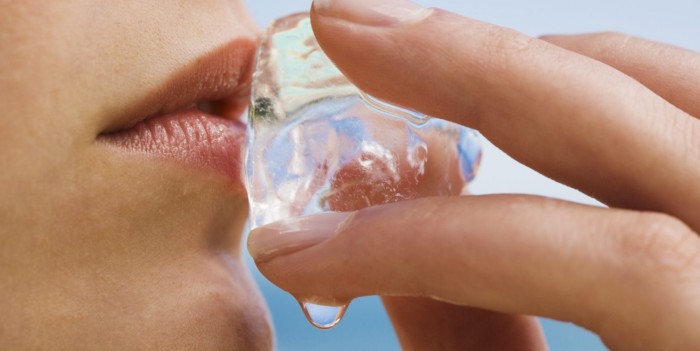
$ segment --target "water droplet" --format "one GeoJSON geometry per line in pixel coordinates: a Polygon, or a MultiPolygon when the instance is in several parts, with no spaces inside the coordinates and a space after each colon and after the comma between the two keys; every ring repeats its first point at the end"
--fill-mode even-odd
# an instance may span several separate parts
{"type": "Polygon", "coordinates": [[[307,319],[311,324],[320,329],[330,329],[336,326],[340,322],[344,315],[348,305],[338,306],[327,306],[309,303],[300,303],[302,308],[307,319]]]}

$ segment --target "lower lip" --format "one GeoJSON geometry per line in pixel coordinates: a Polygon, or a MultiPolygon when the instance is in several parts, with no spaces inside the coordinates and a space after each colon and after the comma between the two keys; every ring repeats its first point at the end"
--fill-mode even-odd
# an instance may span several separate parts
{"type": "Polygon", "coordinates": [[[118,147],[130,153],[141,154],[157,159],[170,160],[182,163],[197,168],[221,173],[231,179],[235,187],[243,189],[242,174],[242,153],[244,149],[246,138],[246,127],[241,121],[226,119],[202,112],[194,108],[152,118],[139,123],[128,130],[102,135],[99,140],[118,147]]]}

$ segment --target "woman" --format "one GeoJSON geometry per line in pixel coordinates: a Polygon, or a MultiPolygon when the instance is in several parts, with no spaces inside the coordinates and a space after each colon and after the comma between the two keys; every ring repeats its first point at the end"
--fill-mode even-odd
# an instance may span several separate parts
{"type": "MultiPolygon", "coordinates": [[[[293,293],[340,301],[367,294],[397,295],[385,301],[404,348],[433,348],[543,349],[543,341],[533,320],[518,314],[537,314],[574,321],[600,333],[612,347],[622,349],[693,349],[698,343],[692,330],[698,311],[693,292],[697,290],[697,244],[699,188],[694,186],[697,121],[688,114],[699,115],[697,57],[685,51],[625,37],[625,51],[610,52],[605,45],[619,47],[616,37],[601,42],[599,37],[546,38],[592,59],[485,24],[400,2],[316,1],[314,23],[321,43],[349,76],[373,95],[476,127],[521,161],[618,207],[664,212],[659,214],[589,208],[541,199],[517,197],[426,199],[353,213],[335,236],[315,246],[280,257],[269,256],[275,248],[259,246],[264,236],[277,235],[273,227],[255,232],[249,245],[254,255],[266,254],[259,267],[275,282],[293,293]],[[450,33],[470,40],[437,41],[434,32],[450,33]],[[352,64],[369,49],[379,54],[364,59],[362,69],[352,64]],[[441,217],[481,223],[477,229],[441,217]],[[439,242],[420,233],[442,231],[439,242]],[[329,277],[331,285],[308,277],[329,277]],[[644,56],[651,47],[661,56],[644,56]]],[[[240,260],[240,235],[246,215],[246,198],[239,178],[242,129],[238,119],[246,93],[256,32],[240,1],[99,3],[75,0],[68,2],[9,2],[0,8],[0,74],[2,182],[0,194],[0,349],[271,349],[272,339],[266,311],[240,260]]],[[[335,233],[339,223],[324,223],[322,219],[304,222],[323,237],[335,233]]]]}
{"type": "Polygon", "coordinates": [[[66,2],[7,2],[0,8],[0,44],[3,53],[0,61],[2,177],[0,231],[0,350],[40,349],[271,349],[272,338],[266,310],[240,259],[241,232],[246,216],[246,197],[240,178],[240,150],[244,137],[239,119],[247,91],[258,32],[240,1],[160,1],[96,2],[79,0],[66,2]]]}

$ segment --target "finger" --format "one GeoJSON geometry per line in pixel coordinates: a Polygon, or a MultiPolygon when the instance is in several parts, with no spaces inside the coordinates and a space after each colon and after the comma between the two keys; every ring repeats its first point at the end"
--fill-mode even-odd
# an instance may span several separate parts
{"type": "Polygon", "coordinates": [[[581,35],[553,35],[541,37],[545,41],[605,63],[630,76],[649,88],[666,100],[695,117],[700,117],[700,54],[679,47],[651,41],[619,33],[597,33],[581,35]]]}
{"type": "Polygon", "coordinates": [[[508,315],[472,308],[459,306],[424,298],[392,297],[383,297],[383,301],[403,350],[466,350],[499,351],[505,350],[514,351],[520,350],[535,351],[548,349],[538,321],[532,317],[508,315]]]}
{"type": "Polygon", "coordinates": [[[665,215],[596,208],[537,198],[516,196],[429,198],[370,208],[350,214],[332,214],[292,220],[261,228],[253,232],[248,246],[263,274],[274,283],[302,300],[312,298],[319,302],[346,302],[355,297],[369,295],[431,297],[446,302],[512,314],[535,315],[574,322],[602,334],[614,349],[641,349],[614,343],[623,340],[638,340],[653,349],[671,349],[664,335],[684,335],[678,342],[690,340],[692,321],[700,312],[700,307],[694,297],[698,290],[700,250],[700,239],[681,222],[665,215]]]}
{"type": "Polygon", "coordinates": [[[631,78],[605,64],[519,33],[438,10],[418,10],[347,1],[327,7],[316,6],[312,17],[315,33],[322,47],[345,74],[362,89],[377,97],[476,128],[503,150],[518,160],[550,177],[583,191],[612,206],[652,210],[671,213],[700,229],[700,218],[694,210],[700,206],[700,187],[690,187],[700,176],[700,138],[700,122],[670,104],[631,78]],[[359,8],[372,11],[373,17],[362,17],[352,4],[362,4],[359,8]],[[408,14],[398,21],[380,14],[387,11],[398,16],[408,14]]]}

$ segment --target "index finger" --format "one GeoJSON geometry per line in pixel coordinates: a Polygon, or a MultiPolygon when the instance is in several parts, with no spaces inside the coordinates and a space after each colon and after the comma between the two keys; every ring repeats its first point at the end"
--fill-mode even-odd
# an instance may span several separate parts
{"type": "Polygon", "coordinates": [[[372,17],[360,14],[359,7],[334,2],[329,6],[316,6],[312,18],[315,32],[321,46],[345,74],[363,90],[379,98],[478,129],[495,144],[518,160],[557,180],[579,189],[613,206],[661,211],[673,214],[700,229],[700,219],[693,210],[700,205],[700,187],[690,187],[700,175],[700,164],[691,160],[698,159],[698,122],[626,75],[602,63],[513,31],[466,18],[442,10],[420,10],[415,7],[395,8],[364,5],[372,17]]]}

